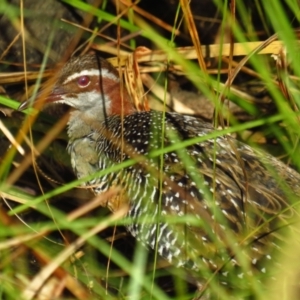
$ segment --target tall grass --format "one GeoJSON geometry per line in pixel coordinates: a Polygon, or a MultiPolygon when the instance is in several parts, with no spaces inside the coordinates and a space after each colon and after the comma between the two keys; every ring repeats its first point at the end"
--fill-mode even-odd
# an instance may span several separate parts
{"type": "MultiPolygon", "coordinates": [[[[0,211],[0,258],[0,299],[34,299],[35,295],[47,299],[192,299],[196,290],[193,279],[195,274],[169,266],[153,252],[128,237],[122,228],[133,221],[124,216],[124,210],[112,213],[101,207],[105,200],[105,195],[96,197],[82,189],[73,190],[89,178],[75,180],[66,169],[70,170],[68,158],[63,154],[56,158],[57,153],[63,153],[67,142],[62,131],[67,119],[61,119],[59,125],[43,112],[38,119],[42,126],[35,122],[35,110],[29,109],[23,113],[29,116],[24,125],[17,121],[20,131],[13,134],[16,139],[15,144],[30,145],[27,156],[18,157],[16,148],[12,147],[1,157],[0,175],[1,179],[0,191],[3,202],[0,211]],[[31,168],[33,157],[37,158],[43,150],[47,151],[44,160],[40,160],[37,167],[31,168]],[[21,131],[29,132],[28,124],[32,125],[32,133],[26,141],[21,131]],[[94,202],[93,210],[84,211],[85,206],[94,202]]],[[[127,8],[120,0],[116,6],[117,13],[104,11],[108,4],[112,5],[113,1],[104,1],[101,8],[93,7],[83,1],[63,1],[67,4],[97,19],[95,28],[109,27],[117,36],[111,37],[116,43],[112,46],[104,47],[105,39],[94,32],[85,32],[77,46],[87,46],[116,54],[122,64],[126,58],[124,52],[130,53],[134,51],[134,47],[143,41],[158,51],[153,53],[151,61],[141,64],[141,68],[152,67],[171,70],[173,65],[180,66],[180,74],[188,79],[196,90],[211,100],[217,108],[214,123],[221,119],[230,121],[231,126],[196,139],[177,143],[152,152],[152,157],[162,157],[164,153],[174,149],[187,165],[194,164],[183,150],[194,143],[230,133],[252,145],[280,155],[284,160],[299,170],[299,117],[298,110],[299,100],[298,83],[300,71],[298,61],[299,46],[295,41],[299,38],[293,26],[299,22],[299,4],[297,0],[279,1],[254,1],[251,6],[260,22],[266,36],[277,33],[284,46],[279,58],[290,66],[276,68],[276,61],[268,55],[253,54],[249,59],[246,66],[252,72],[245,75],[245,69],[239,72],[238,80],[259,80],[270,96],[274,113],[259,114],[256,102],[246,101],[238,92],[238,81],[224,85],[227,78],[231,79],[234,68],[242,58],[228,54],[229,63],[220,57],[210,59],[214,68],[204,67],[201,49],[201,40],[197,39],[191,16],[181,14],[183,6],[188,6],[188,1],[180,1],[171,31],[164,24],[159,27],[153,16],[149,18],[132,7],[127,8]],[[227,114],[221,105],[224,96],[233,99],[238,106],[245,108],[253,115],[251,121],[241,122],[231,114],[227,114]],[[180,52],[176,46],[181,46],[175,33],[178,28],[189,42],[197,50],[193,61],[187,59],[188,53],[180,52]],[[129,35],[129,46],[122,40],[117,40],[122,31],[129,35]],[[265,143],[257,145],[255,138],[257,134],[265,143]],[[161,51],[167,56],[166,60],[160,58],[161,51]],[[249,139],[245,138],[244,131],[250,132],[249,139]],[[282,79],[282,86],[278,85],[278,78],[282,79]],[[283,88],[288,89],[288,95],[283,93],[283,88]],[[220,73],[228,68],[228,74],[220,73]]],[[[206,280],[210,281],[210,299],[234,299],[245,298],[250,295],[255,299],[297,299],[296,288],[299,265],[297,255],[300,251],[296,230],[284,236],[282,256],[278,253],[278,259],[284,267],[271,266],[273,272],[280,270],[280,280],[260,284],[249,275],[239,284],[246,287],[226,290],[221,286],[209,270],[202,270],[206,280]]],[[[243,1],[230,1],[236,5],[236,10],[228,8],[229,2],[215,0],[219,12],[220,34],[219,40],[229,40],[244,44],[246,53],[249,46],[248,42],[260,40],[251,17],[251,11],[243,1]]],[[[169,216],[162,220],[178,226],[186,222],[200,226],[207,226],[191,216],[183,218],[169,216]]],[[[0,6],[0,12],[9,14],[12,23],[21,12],[4,1],[0,6]]],[[[103,176],[108,173],[122,169],[136,163],[136,158],[109,169],[99,171],[93,176],[103,176]]],[[[0,96],[0,103],[13,109],[17,108],[19,102],[0,96]]],[[[166,100],[168,76],[157,76],[157,80],[166,90],[160,101],[166,100]]],[[[242,269],[247,273],[250,267],[241,252],[242,269]]],[[[2,120],[10,128],[17,128],[8,117],[2,120]]],[[[228,230],[228,240],[235,246],[235,238],[228,230]]],[[[292,199],[291,204],[297,208],[298,199],[292,199]]],[[[202,187],[200,175],[194,180],[202,187]]],[[[215,239],[215,249],[221,242],[215,239]]],[[[113,188],[110,193],[117,193],[113,188]]],[[[211,240],[215,238],[211,232],[211,240]]]]}

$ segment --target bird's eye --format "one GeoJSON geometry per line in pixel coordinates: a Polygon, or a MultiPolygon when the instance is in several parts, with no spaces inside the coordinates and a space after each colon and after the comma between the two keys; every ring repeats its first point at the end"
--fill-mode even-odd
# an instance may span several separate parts
{"type": "Polygon", "coordinates": [[[82,88],[88,86],[90,83],[90,77],[85,75],[80,77],[79,77],[77,81],[78,86],[82,88]]]}

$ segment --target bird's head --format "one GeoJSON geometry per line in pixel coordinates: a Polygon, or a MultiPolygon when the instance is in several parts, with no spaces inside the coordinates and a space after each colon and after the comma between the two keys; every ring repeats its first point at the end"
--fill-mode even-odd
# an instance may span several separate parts
{"type": "MultiPolygon", "coordinates": [[[[124,115],[132,113],[135,109],[130,100],[130,97],[125,89],[121,89],[119,73],[110,63],[94,54],[87,54],[79,57],[72,57],[65,65],[58,74],[58,78],[51,92],[45,99],[45,103],[63,103],[72,107],[76,110],[90,114],[97,113],[98,119],[102,116],[98,114],[108,115],[124,115]]],[[[22,110],[28,106],[29,101],[22,103],[19,109],[22,110]]]]}

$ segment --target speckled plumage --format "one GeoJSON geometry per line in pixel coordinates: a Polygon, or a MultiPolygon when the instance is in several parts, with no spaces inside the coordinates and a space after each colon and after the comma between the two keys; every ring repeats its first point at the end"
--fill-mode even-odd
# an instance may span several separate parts
{"type": "MultiPolygon", "coordinates": [[[[128,159],[145,156],[145,160],[122,170],[88,182],[87,185],[93,185],[96,194],[107,190],[113,185],[121,185],[131,203],[128,215],[137,221],[127,227],[130,233],[154,249],[158,227],[159,229],[157,251],[171,263],[198,270],[204,262],[214,269],[220,268],[221,264],[230,256],[231,252],[218,256],[219,248],[210,244],[211,234],[218,234],[224,246],[231,248],[226,239],[226,230],[230,228],[237,241],[247,244],[252,242],[253,262],[265,255],[264,249],[274,237],[264,235],[275,228],[267,221],[288,206],[288,201],[291,191],[300,196],[299,174],[284,165],[273,157],[260,153],[228,136],[205,140],[205,136],[213,132],[213,127],[196,118],[175,113],[152,112],[137,112],[124,117],[123,125],[119,116],[108,117],[103,123],[100,130],[92,131],[83,139],[74,142],[71,137],[68,149],[71,155],[74,171],[81,177],[85,177],[102,169],[106,169],[128,159]],[[162,216],[168,215],[181,216],[188,214],[206,222],[207,229],[191,226],[187,223],[168,226],[164,221],[156,223],[160,212],[162,216]],[[183,149],[184,154],[174,151],[163,153],[161,164],[160,157],[149,158],[149,154],[163,147],[177,145],[179,141],[202,136],[204,141],[193,144],[183,149]],[[98,154],[90,162],[76,151],[76,146],[98,154]],[[218,222],[214,221],[217,206],[222,213],[218,222]],[[123,153],[119,150],[123,130],[123,153]],[[89,147],[77,144],[89,140],[89,147]],[[191,161],[184,163],[181,154],[191,161]],[[160,135],[164,126],[165,136],[160,135]],[[82,170],[78,167],[85,161],[82,170]],[[174,137],[167,135],[173,131],[174,137]],[[144,224],[141,220],[148,217],[144,224]],[[185,248],[190,249],[183,255],[185,248]],[[248,240],[243,241],[247,236],[248,240]]],[[[279,217],[283,219],[291,213],[285,212],[279,217]]]]}
{"type": "MultiPolygon", "coordinates": [[[[92,55],[86,55],[81,58],[74,58],[63,68],[49,101],[66,103],[74,108],[70,118],[68,132],[70,138],[68,148],[75,173],[80,178],[108,169],[130,159],[134,160],[130,166],[87,181],[86,186],[92,186],[96,194],[106,191],[113,186],[120,186],[122,191],[117,198],[129,203],[128,216],[132,218],[132,223],[126,227],[130,233],[152,249],[157,249],[158,253],[174,265],[185,267],[196,272],[203,272],[207,266],[214,271],[220,271],[222,284],[227,284],[227,269],[223,267],[231,260],[230,266],[240,265],[235,249],[245,249],[245,256],[258,272],[266,273],[265,267],[258,263],[261,258],[271,260],[271,250],[280,238],[277,228],[290,222],[295,212],[290,206],[291,200],[300,195],[300,175],[273,157],[255,150],[229,136],[219,136],[207,139],[215,130],[212,126],[197,118],[176,113],[166,113],[154,111],[139,112],[134,109],[126,92],[120,90],[118,74],[107,62],[92,55]],[[178,219],[170,220],[170,216],[179,217],[192,217],[182,222],[178,219]],[[181,141],[190,141],[198,138],[184,147],[179,146],[181,141]],[[98,66],[102,68],[97,77],[98,66]],[[83,76],[88,76],[88,84],[83,76]],[[167,149],[158,153],[159,149],[167,149]],[[176,150],[169,149],[176,146],[176,150]]],[[[113,210],[118,208],[114,199],[108,199],[108,206],[113,210]]],[[[243,272],[237,272],[237,277],[243,277],[243,272]]]]}

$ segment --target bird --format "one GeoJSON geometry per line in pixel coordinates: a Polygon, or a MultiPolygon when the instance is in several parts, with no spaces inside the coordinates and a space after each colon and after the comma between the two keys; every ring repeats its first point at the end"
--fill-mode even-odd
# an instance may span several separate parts
{"type": "MultiPolygon", "coordinates": [[[[267,272],[264,262],[273,261],[273,250],[279,248],[283,239],[280,228],[286,227],[297,214],[292,204],[300,195],[300,174],[276,158],[239,141],[229,134],[221,134],[210,124],[197,117],[178,113],[150,110],[137,110],[121,80],[119,72],[106,60],[94,53],[71,57],[58,73],[56,83],[44,102],[51,103],[62,103],[71,107],[67,130],[69,138],[67,149],[70,155],[73,169],[79,179],[89,178],[82,184],[91,188],[96,195],[104,193],[113,187],[120,187],[120,192],[107,200],[107,205],[113,212],[122,204],[128,204],[127,216],[131,221],[125,226],[129,233],[147,247],[156,251],[158,255],[176,267],[185,269],[198,276],[199,289],[206,290],[206,282],[216,277],[219,284],[240,286],[239,279],[248,276],[260,276],[267,272]],[[229,273],[235,274],[233,280],[229,273]]],[[[28,101],[20,105],[21,110],[29,105],[28,101]]]]}

